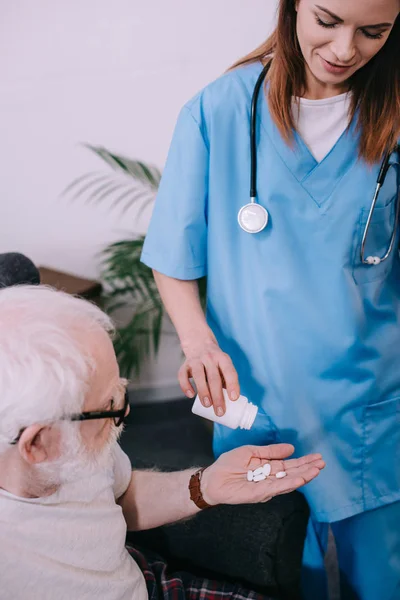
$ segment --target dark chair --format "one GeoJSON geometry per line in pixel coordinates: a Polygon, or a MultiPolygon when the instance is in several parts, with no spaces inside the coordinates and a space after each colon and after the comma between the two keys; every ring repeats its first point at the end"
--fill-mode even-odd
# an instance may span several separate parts
{"type": "Polygon", "coordinates": [[[0,288],[20,284],[40,284],[40,276],[39,271],[31,260],[22,254],[14,252],[10,252],[8,253],[0,254],[0,288]]]}
{"type": "Polygon", "coordinates": [[[133,546],[157,552],[167,560],[171,570],[184,570],[209,578],[241,582],[247,588],[258,591],[279,600],[300,600],[300,577],[302,553],[309,513],[308,504],[299,492],[276,498],[265,504],[234,506],[222,506],[202,512],[194,518],[181,523],[144,532],[128,533],[127,542],[133,546]]]}

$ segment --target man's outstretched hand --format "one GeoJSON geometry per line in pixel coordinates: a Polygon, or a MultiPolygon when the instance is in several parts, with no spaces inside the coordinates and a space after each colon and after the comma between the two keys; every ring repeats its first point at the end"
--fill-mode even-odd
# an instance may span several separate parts
{"type": "Polygon", "coordinates": [[[285,460],[293,454],[295,448],[289,444],[275,444],[267,446],[245,446],[235,449],[220,456],[215,463],[205,470],[202,477],[201,487],[204,500],[210,505],[225,504],[245,504],[266,502],[275,496],[291,492],[308,483],[318,476],[325,465],[320,454],[312,454],[296,459],[285,460]],[[256,483],[247,481],[247,471],[253,471],[267,463],[271,464],[271,473],[267,479],[256,483]],[[274,476],[278,473],[283,471],[287,473],[286,477],[278,479],[274,476]]]}

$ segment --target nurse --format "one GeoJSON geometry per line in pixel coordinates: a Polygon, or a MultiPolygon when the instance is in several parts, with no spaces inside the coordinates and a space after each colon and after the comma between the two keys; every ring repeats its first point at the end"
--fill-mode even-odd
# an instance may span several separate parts
{"type": "Polygon", "coordinates": [[[241,393],[260,406],[259,416],[250,432],[215,426],[214,454],[248,443],[260,444],[279,441],[293,443],[299,455],[321,451],[328,466],[323,474],[304,489],[312,514],[304,554],[304,597],[308,600],[327,600],[323,560],[330,523],[336,540],[341,577],[342,600],[400,600],[400,263],[395,219],[400,179],[397,152],[390,154],[390,166],[369,223],[368,236],[362,243],[381,162],[386,152],[394,150],[400,135],[400,0],[281,0],[277,29],[267,41],[188,102],[180,112],[141,260],[153,269],[160,293],[177,331],[186,359],[178,376],[185,395],[194,397],[193,380],[205,406],[213,404],[217,414],[224,410],[221,387],[226,387],[233,400],[241,393]],[[268,225],[256,235],[243,230],[237,221],[240,208],[249,202],[251,98],[264,64],[270,67],[256,107],[257,202],[269,212],[268,225]],[[197,280],[207,274],[207,314],[205,318],[199,302],[197,280]],[[366,264],[360,255],[384,257],[394,230],[396,234],[394,250],[379,264],[366,264]]]}

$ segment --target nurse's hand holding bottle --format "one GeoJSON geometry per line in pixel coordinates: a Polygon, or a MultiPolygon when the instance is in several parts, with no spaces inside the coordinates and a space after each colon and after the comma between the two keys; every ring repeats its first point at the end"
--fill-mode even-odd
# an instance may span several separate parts
{"type": "Polygon", "coordinates": [[[230,398],[235,401],[239,398],[240,390],[237,372],[229,356],[221,350],[212,331],[206,321],[199,297],[197,281],[184,281],[165,276],[157,271],[153,271],[156,282],[165,307],[174,325],[179,337],[182,348],[186,358],[179,371],[178,377],[181,389],[186,396],[192,399],[195,395],[195,391],[190,379],[193,379],[203,406],[213,406],[216,414],[221,417],[225,412],[225,404],[222,389],[226,388],[230,398]]]}

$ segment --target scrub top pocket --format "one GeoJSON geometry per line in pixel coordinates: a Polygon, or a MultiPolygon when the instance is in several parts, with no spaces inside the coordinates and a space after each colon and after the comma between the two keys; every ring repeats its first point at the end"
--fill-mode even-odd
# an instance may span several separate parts
{"type": "Polygon", "coordinates": [[[375,507],[368,505],[377,498],[388,497],[400,489],[400,397],[369,405],[366,409],[364,427],[364,455],[365,459],[364,470],[364,498],[367,509],[375,507]]]}
{"type": "MultiPolygon", "coordinates": [[[[395,223],[396,196],[395,194],[388,204],[382,207],[375,207],[367,236],[364,257],[373,256],[383,257],[386,253],[389,247],[391,238],[395,223]]],[[[356,283],[361,284],[384,279],[391,269],[393,265],[393,260],[398,260],[397,242],[396,241],[393,250],[386,260],[377,265],[370,265],[361,263],[360,255],[362,239],[368,218],[369,208],[367,209],[362,209],[356,233],[356,240],[353,261],[353,276],[356,283]]]]}

